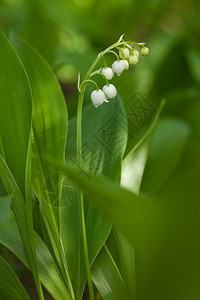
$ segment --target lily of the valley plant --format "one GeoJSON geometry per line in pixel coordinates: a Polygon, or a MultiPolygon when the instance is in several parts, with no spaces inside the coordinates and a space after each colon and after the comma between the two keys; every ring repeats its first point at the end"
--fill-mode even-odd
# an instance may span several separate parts
{"type": "Polygon", "coordinates": [[[140,54],[144,56],[149,55],[149,49],[143,43],[139,43],[126,41],[125,42],[122,35],[118,41],[99,54],[97,58],[87,73],[84,80],[78,88],[81,95],[85,87],[88,82],[92,82],[96,86],[96,90],[92,91],[91,98],[93,104],[96,108],[100,106],[105,102],[108,103],[108,99],[112,99],[117,95],[117,91],[115,85],[108,83],[114,76],[114,74],[121,75],[124,70],[128,70],[130,65],[135,65],[138,63],[140,54]],[[98,86],[96,82],[90,79],[96,75],[102,75],[105,80],[106,85],[101,90],[98,86]],[[112,54],[118,59],[113,62],[112,67],[108,67],[106,61],[105,56],[110,53],[112,54]],[[96,71],[93,70],[97,64],[103,58],[104,67],[96,71]],[[140,53],[139,52],[135,47],[136,46],[142,48],[140,53]],[[118,54],[114,51],[114,49],[118,50],[118,54]]]}
{"type": "MultiPolygon", "coordinates": [[[[141,53],[144,57],[149,54],[149,50],[143,43],[139,43],[127,41],[124,40],[122,35],[117,42],[110,46],[99,54],[94,62],[88,71],[82,83],[80,85],[80,73],[78,80],[78,87],[79,93],[77,115],[77,151],[78,155],[77,159],[79,168],[82,168],[82,110],[85,90],[88,83],[92,83],[97,87],[91,94],[91,99],[93,104],[96,108],[100,106],[104,103],[109,103],[108,99],[114,98],[117,94],[117,90],[115,86],[109,82],[114,76],[116,73],[119,77],[123,72],[125,70],[129,70],[129,65],[136,65],[139,60],[139,51],[134,46],[141,47],[141,53]],[[105,79],[106,85],[103,86],[103,89],[100,89],[96,82],[90,78],[97,75],[101,75],[105,79]],[[108,54],[112,54],[118,59],[113,62],[112,68],[107,66],[105,56],[108,54]],[[102,58],[105,66],[99,70],[94,70],[97,64],[102,58]],[[112,51],[116,49],[118,51],[118,55],[115,51],[112,51]]],[[[91,299],[94,299],[94,295],[93,291],[92,282],[89,264],[89,259],[87,247],[87,240],[85,228],[84,206],[83,201],[83,195],[81,190],[79,190],[79,202],[82,228],[82,232],[84,248],[85,259],[89,291],[91,299]]]]}
{"type": "MultiPolygon", "coordinates": [[[[93,168],[99,172],[101,183],[84,182],[79,173],[85,170],[84,158],[85,148],[92,139],[101,126],[111,115],[116,116],[116,112],[123,108],[121,100],[117,101],[113,110],[112,103],[117,94],[117,89],[111,82],[115,74],[119,76],[132,65],[138,64],[140,53],[145,56],[150,52],[145,44],[125,41],[122,35],[118,41],[99,54],[81,82],[79,74],[78,85],[79,95],[78,99],[77,116],[68,120],[66,103],[56,78],[51,69],[41,56],[32,48],[12,34],[10,40],[0,30],[0,76],[1,80],[0,109],[0,210],[3,204],[5,214],[0,214],[0,244],[11,251],[31,271],[39,299],[44,300],[43,285],[54,300],[81,300],[87,283],[88,288],[87,299],[93,300],[100,296],[106,299],[111,296],[121,300],[134,299],[134,286],[129,288],[125,285],[108,248],[106,242],[111,232],[111,238],[114,231],[111,223],[104,219],[100,211],[90,203],[80,187],[83,181],[86,189],[95,194],[97,199],[105,199],[106,203],[121,196],[129,202],[133,198],[137,209],[138,201],[138,196],[120,187],[120,175],[118,171],[113,175],[113,170],[121,170],[121,163],[127,143],[126,117],[121,114],[117,115],[125,125],[121,127],[117,123],[113,125],[120,134],[122,144],[119,149],[116,144],[117,136],[111,140],[111,149],[117,151],[117,160],[113,153],[109,154],[103,146],[94,139],[87,149],[87,163],[99,163],[93,168]],[[103,268],[107,265],[113,273],[116,289],[107,290],[102,277],[102,260],[103,268]],[[91,99],[94,107],[90,104],[83,112],[83,103],[85,91],[88,84],[95,84],[95,89],[91,94],[91,99]],[[104,78],[106,84],[100,89],[93,78],[98,75],[104,78]],[[106,65],[106,55],[113,55],[115,59],[110,67],[106,65]],[[117,179],[118,183],[106,180],[102,175],[106,167],[109,179],[117,179]],[[68,160],[75,162],[75,168],[71,167],[66,171],[68,160]],[[102,59],[102,67],[96,71],[96,66],[102,59]],[[83,124],[82,118],[86,114],[87,124],[83,124]],[[107,106],[95,110],[105,102],[107,106]],[[11,210],[8,204],[10,200],[11,210]],[[104,113],[100,116],[105,107],[104,113]]],[[[30,297],[15,273],[4,258],[0,255],[0,299],[5,300],[13,299],[20,300],[29,300],[30,297]]],[[[119,235],[119,241],[126,247],[126,241],[119,235]]],[[[131,260],[134,252],[131,244],[131,260]]],[[[110,287],[113,282],[111,277],[110,287]]]]}

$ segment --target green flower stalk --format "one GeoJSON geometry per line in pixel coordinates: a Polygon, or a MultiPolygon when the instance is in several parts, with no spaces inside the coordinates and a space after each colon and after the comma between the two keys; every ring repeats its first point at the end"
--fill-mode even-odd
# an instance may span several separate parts
{"type": "MultiPolygon", "coordinates": [[[[84,96],[87,84],[91,82],[96,85],[96,90],[92,91],[91,98],[93,104],[96,108],[100,106],[105,102],[110,102],[106,99],[110,99],[116,97],[117,91],[114,85],[107,82],[112,79],[115,73],[119,76],[123,71],[128,69],[129,67],[128,61],[125,59],[129,59],[129,63],[133,65],[133,60],[131,56],[138,60],[139,53],[134,47],[135,44],[139,47],[143,47],[141,55],[148,55],[146,48],[143,43],[128,42],[123,40],[123,34],[118,41],[103,51],[99,53],[99,54],[89,69],[82,83],[80,85],[80,76],[78,82],[79,95],[78,99],[77,116],[77,155],[78,167],[82,169],[82,112],[84,96]],[[92,80],[90,78],[95,75],[100,73],[100,71],[103,76],[107,84],[103,88],[103,90],[99,89],[98,85],[92,80]],[[115,55],[117,59],[112,65],[112,68],[108,67],[105,60],[105,55],[109,53],[115,55]],[[104,66],[101,70],[94,71],[95,67],[102,58],[104,62],[104,66]],[[119,51],[119,55],[114,51],[112,51],[115,49],[119,51]]],[[[87,239],[87,235],[85,222],[84,205],[83,191],[79,189],[79,208],[81,224],[81,230],[84,253],[87,276],[88,285],[90,297],[90,300],[94,300],[94,294],[92,281],[91,276],[89,256],[88,250],[87,239]]]]}

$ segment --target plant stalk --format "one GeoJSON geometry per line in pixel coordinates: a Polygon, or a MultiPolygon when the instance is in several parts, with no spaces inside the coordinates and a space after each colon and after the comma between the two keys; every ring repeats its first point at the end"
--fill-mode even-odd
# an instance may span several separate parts
{"type": "MultiPolygon", "coordinates": [[[[82,81],[86,83],[81,87],[81,88],[79,92],[78,104],[77,113],[77,153],[78,167],[82,169],[82,112],[84,96],[85,90],[87,86],[90,76],[97,64],[104,56],[106,53],[111,52],[112,49],[122,45],[124,45],[125,41],[120,41],[110,46],[98,55],[94,62],[91,66],[86,74],[84,80],[82,81]]],[[[87,241],[86,228],[85,222],[84,205],[83,192],[80,188],[79,191],[79,209],[81,221],[82,240],[83,242],[84,253],[86,268],[88,284],[89,292],[90,296],[90,300],[94,300],[94,292],[92,282],[90,267],[88,249],[87,241]]]]}
{"type": "MultiPolygon", "coordinates": [[[[81,222],[82,240],[83,244],[85,261],[88,284],[89,292],[90,296],[90,300],[94,300],[94,294],[91,276],[90,267],[89,257],[88,250],[87,239],[85,221],[84,206],[83,191],[79,189],[79,209],[81,222]]],[[[86,86],[87,85],[85,85],[82,90],[79,94],[78,104],[77,115],[77,153],[78,165],[81,169],[82,167],[82,110],[84,94],[86,86]]]]}

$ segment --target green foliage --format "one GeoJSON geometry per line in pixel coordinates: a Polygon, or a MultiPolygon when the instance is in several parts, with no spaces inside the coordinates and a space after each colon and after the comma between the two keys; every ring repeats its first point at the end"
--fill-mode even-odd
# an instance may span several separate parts
{"type": "MultiPolygon", "coordinates": [[[[39,235],[35,231],[34,235],[34,239],[36,247],[36,255],[38,266],[38,271],[40,279],[42,283],[51,295],[56,299],[66,299],[68,294],[67,288],[64,283],[58,268],[50,252],[44,242],[39,235]]],[[[13,216],[7,221],[0,225],[1,234],[0,238],[0,242],[3,246],[7,248],[20,259],[27,268],[29,268],[27,257],[25,252],[18,228],[13,216]]]]}
{"type": "MultiPolygon", "coordinates": [[[[0,232],[0,299],[44,299],[43,291],[46,298],[80,300],[93,299],[91,292],[90,275],[95,293],[95,299],[183,300],[200,299],[200,266],[199,261],[200,245],[199,232],[200,226],[199,209],[200,146],[199,89],[200,76],[199,67],[200,60],[199,49],[199,0],[156,1],[88,0],[77,1],[51,0],[2,0],[0,6],[0,25],[7,36],[0,31],[0,232]],[[79,101],[78,116],[76,116],[78,95],[77,80],[79,70],[81,81],[99,52],[115,42],[123,32],[138,42],[147,42],[150,52],[148,58],[139,56],[139,64],[111,80],[118,90],[118,96],[96,109],[92,105],[90,99],[92,85],[88,85],[85,91],[81,123],[80,118],[81,105],[79,101]],[[35,282],[34,295],[20,272],[20,268],[28,269],[35,282]]],[[[111,66],[114,60],[112,55],[106,55],[107,66],[111,66]]],[[[105,84],[102,77],[94,76],[100,88],[105,84]]],[[[101,59],[95,69],[101,68],[104,64],[101,59]]]]}
{"type": "Polygon", "coordinates": [[[0,271],[1,269],[0,278],[0,283],[1,281],[0,290],[0,294],[2,299],[26,299],[24,300],[30,299],[23,286],[16,275],[12,269],[4,259],[0,256],[0,271]]]}
{"type": "Polygon", "coordinates": [[[23,241],[28,260],[31,267],[38,291],[41,299],[43,299],[41,287],[39,282],[38,273],[35,255],[35,249],[33,239],[33,230],[31,208],[30,164],[30,139],[32,115],[32,103],[30,85],[24,68],[15,51],[9,43],[5,36],[0,31],[1,47],[1,63],[0,76],[2,79],[2,89],[0,105],[0,110],[1,114],[0,121],[0,126],[1,130],[0,135],[0,176],[8,194],[13,194],[12,205],[23,241]],[[10,92],[7,91],[8,78],[11,85],[10,92]]]}

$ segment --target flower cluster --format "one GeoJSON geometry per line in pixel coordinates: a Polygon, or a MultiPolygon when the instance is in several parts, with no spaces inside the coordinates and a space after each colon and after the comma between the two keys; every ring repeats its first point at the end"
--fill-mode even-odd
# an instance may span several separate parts
{"type": "Polygon", "coordinates": [[[99,70],[96,71],[89,74],[89,78],[93,76],[98,74],[104,77],[106,84],[101,90],[98,86],[93,80],[86,79],[83,83],[87,81],[93,82],[96,86],[96,90],[91,93],[91,98],[92,102],[95,107],[101,106],[104,102],[108,103],[108,100],[116,97],[117,93],[116,87],[112,84],[108,82],[113,79],[113,78],[116,73],[119,77],[124,70],[128,70],[130,65],[135,65],[138,63],[140,54],[144,56],[149,55],[149,49],[142,43],[126,42],[122,39],[123,35],[116,44],[114,44],[105,50],[106,51],[101,52],[97,58],[97,62],[102,58],[103,58],[105,66],[99,70]],[[111,67],[107,67],[105,56],[106,53],[111,53],[115,55],[117,59],[113,63],[111,67]],[[141,48],[140,53],[136,48],[135,50],[134,44],[141,48]],[[120,52],[117,53],[111,49],[116,49],[120,52]]]}

